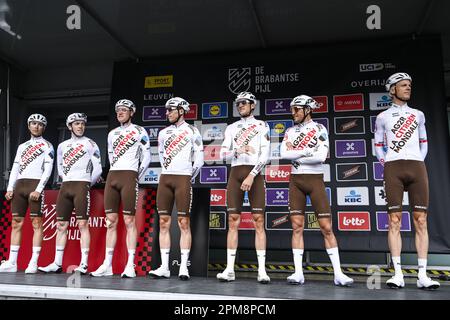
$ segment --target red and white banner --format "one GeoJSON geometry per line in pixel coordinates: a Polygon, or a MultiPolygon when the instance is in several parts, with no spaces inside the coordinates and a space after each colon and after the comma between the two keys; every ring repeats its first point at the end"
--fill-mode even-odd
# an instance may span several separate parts
{"type": "MultiPolygon", "coordinates": [[[[94,271],[102,264],[105,254],[106,232],[106,224],[103,201],[103,189],[90,190],[90,214],[89,221],[91,241],[90,242],[90,250],[88,263],[89,267],[89,272],[94,271]]],[[[45,190],[44,204],[43,209],[43,239],[40,256],[39,255],[38,266],[45,266],[54,261],[57,225],[56,218],[56,201],[58,194],[58,190],[45,190]]],[[[80,244],[80,232],[77,226],[75,214],[73,213],[69,223],[68,236],[68,240],[65,248],[63,262],[63,272],[72,271],[80,262],[81,257],[80,244]]],[[[113,258],[113,272],[117,274],[121,273],[126,265],[128,254],[126,243],[126,231],[121,213],[119,213],[119,221],[117,229],[117,241],[113,258]]],[[[22,231],[22,241],[19,252],[18,259],[18,270],[25,270],[32,255],[32,244],[33,232],[28,212],[27,211],[22,231]]],[[[148,212],[154,212],[154,204],[148,203],[145,195],[148,190],[140,189],[136,213],[136,221],[138,238],[144,231],[145,226],[151,234],[154,220],[151,216],[151,226],[145,225],[145,217],[148,212]]],[[[4,230],[6,237],[3,242],[4,247],[9,249],[10,243],[10,230],[4,230]]],[[[136,263],[139,258],[139,251],[143,251],[141,241],[137,239],[138,245],[136,252],[136,263]]],[[[142,268],[136,267],[137,274],[144,275],[146,270],[142,271],[142,268]]],[[[9,209],[5,217],[11,219],[11,213],[9,209]]]]}

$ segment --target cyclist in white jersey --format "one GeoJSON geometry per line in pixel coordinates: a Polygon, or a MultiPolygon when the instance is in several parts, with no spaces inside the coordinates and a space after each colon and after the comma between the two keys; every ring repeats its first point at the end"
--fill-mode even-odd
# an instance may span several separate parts
{"type": "Polygon", "coordinates": [[[376,118],[375,141],[376,155],[379,161],[384,167],[384,185],[387,201],[389,220],[388,241],[395,272],[394,276],[385,283],[391,288],[401,288],[405,285],[401,268],[401,233],[402,203],[404,191],[408,191],[414,218],[415,232],[415,241],[418,257],[418,274],[417,287],[427,289],[436,289],[440,286],[439,282],[432,280],[426,273],[428,249],[428,236],[427,219],[429,195],[428,179],[426,167],[424,161],[427,153],[428,147],[424,113],[408,106],[407,102],[411,99],[412,78],[406,73],[395,73],[389,77],[386,83],[386,89],[392,98],[392,104],[390,108],[380,113],[376,118]]]}
{"type": "Polygon", "coordinates": [[[170,233],[171,217],[174,201],[178,212],[178,225],[180,229],[180,240],[181,262],[179,270],[179,279],[186,280],[190,278],[188,270],[188,261],[192,239],[190,225],[190,214],[192,199],[192,190],[191,186],[204,163],[202,138],[197,128],[185,122],[184,116],[189,110],[189,103],[184,99],[177,96],[166,101],[166,115],[171,125],[159,132],[158,137],[158,145],[159,157],[162,169],[161,175],[159,180],[156,200],[159,217],[159,238],[161,257],[161,267],[148,273],[152,276],[158,278],[170,278],[169,257],[171,244],[170,233]]]}
{"type": "Polygon", "coordinates": [[[137,231],[135,222],[135,218],[138,190],[138,181],[140,177],[144,175],[150,161],[150,147],[148,134],[145,129],[130,122],[137,109],[133,102],[127,99],[121,99],[116,103],[115,108],[117,119],[120,124],[118,128],[112,130],[108,135],[108,156],[110,164],[110,170],[107,177],[104,195],[104,204],[107,226],[105,259],[103,263],[96,271],[91,273],[92,276],[109,276],[113,274],[112,269],[112,260],[117,238],[117,229],[119,205],[122,200],[123,208],[123,216],[127,232],[126,238],[126,242],[128,250],[128,258],[126,266],[121,275],[123,277],[135,277],[134,261],[137,237],[137,231]]]}
{"type": "Polygon", "coordinates": [[[229,226],[227,237],[227,268],[222,272],[217,274],[217,278],[221,281],[235,281],[234,265],[238,242],[238,229],[241,218],[242,206],[245,191],[247,190],[255,227],[255,245],[258,262],[258,274],[257,279],[259,283],[265,284],[269,283],[270,279],[266,272],[265,266],[266,244],[266,236],[264,223],[265,199],[265,186],[264,179],[260,173],[269,158],[270,150],[269,127],[265,122],[254,118],[253,113],[256,106],[256,97],[250,92],[240,92],[234,102],[241,117],[241,119],[226,127],[224,140],[222,144],[220,154],[221,158],[227,161],[231,160],[231,170],[227,187],[227,206],[229,226]]]}
{"type": "Polygon", "coordinates": [[[294,98],[290,103],[292,116],[296,125],[290,128],[286,132],[280,148],[281,158],[292,160],[292,165],[289,188],[289,208],[292,227],[292,248],[295,268],[295,272],[287,278],[289,284],[303,284],[305,280],[302,268],[302,261],[304,249],[303,235],[306,204],[306,196],[309,195],[324,239],[325,247],[333,266],[334,274],[334,284],[340,286],[347,286],[353,283],[353,280],[344,274],[341,269],[338,246],[337,241],[332,229],[331,210],[325,190],[323,175],[323,163],[326,159],[329,149],[328,131],[324,126],[312,120],[312,112],[319,107],[318,103],[312,98],[306,95],[301,95],[294,98]]]}
{"type": "Polygon", "coordinates": [[[42,114],[31,114],[27,121],[29,131],[31,135],[31,139],[20,145],[19,145],[11,172],[5,196],[6,200],[12,200],[11,206],[12,220],[11,242],[9,259],[0,266],[0,272],[17,272],[17,259],[21,241],[24,219],[28,206],[30,209],[30,216],[32,220],[32,225],[34,233],[32,244],[33,242],[32,256],[25,273],[37,273],[37,263],[40,252],[43,237],[42,216],[42,208],[44,200],[44,194],[43,190],[52,172],[54,157],[54,150],[52,144],[43,138],[42,135],[47,125],[47,119],[42,114]]]}
{"type": "Polygon", "coordinates": [[[62,179],[62,184],[59,191],[56,205],[57,219],[56,249],[54,262],[45,267],[39,267],[38,270],[46,273],[54,272],[59,274],[62,270],[62,264],[64,252],[67,240],[67,231],[72,212],[75,209],[78,227],[80,231],[81,263],[74,271],[82,274],[86,274],[88,269],[88,260],[90,241],[90,235],[88,222],[90,203],[90,187],[94,185],[98,180],[102,172],[100,155],[100,151],[96,143],[92,140],[84,136],[85,129],[87,121],[87,116],[83,113],[74,113],[69,115],[66,121],[66,125],[71,132],[71,138],[59,144],[57,150],[57,162],[58,174],[62,179]]]}

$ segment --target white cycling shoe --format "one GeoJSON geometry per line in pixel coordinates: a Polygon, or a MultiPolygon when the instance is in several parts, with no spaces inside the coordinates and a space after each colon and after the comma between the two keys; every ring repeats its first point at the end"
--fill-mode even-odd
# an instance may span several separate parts
{"type": "Polygon", "coordinates": [[[98,277],[107,276],[111,276],[113,275],[112,266],[108,266],[104,264],[103,264],[95,271],[90,273],[91,276],[98,277]]]}
{"type": "Polygon", "coordinates": [[[170,270],[165,268],[161,266],[158,269],[149,271],[149,275],[155,278],[170,278],[170,270]]]}
{"type": "Polygon", "coordinates": [[[418,278],[417,283],[417,287],[423,289],[431,290],[435,290],[439,288],[440,287],[440,283],[434,280],[433,280],[427,276],[426,277],[422,277],[418,278]]]}
{"type": "Polygon", "coordinates": [[[386,283],[389,288],[396,289],[403,288],[405,285],[403,275],[394,275],[394,276],[387,280],[386,283]]]}
{"type": "Polygon", "coordinates": [[[337,286],[349,286],[353,284],[354,282],[354,280],[346,275],[342,273],[336,276],[335,274],[334,280],[334,284],[337,286]]]}
{"type": "Polygon", "coordinates": [[[216,277],[216,278],[222,282],[230,282],[235,280],[235,272],[233,271],[229,271],[225,269],[223,272],[217,274],[216,277]]]}
{"type": "Polygon", "coordinates": [[[290,284],[296,285],[300,285],[304,284],[305,280],[303,273],[295,273],[288,277],[287,278],[287,282],[290,284]]]}
{"type": "Polygon", "coordinates": [[[6,261],[2,261],[2,263],[0,266],[0,273],[10,273],[17,272],[17,264],[13,264],[8,260],[6,261]]]}

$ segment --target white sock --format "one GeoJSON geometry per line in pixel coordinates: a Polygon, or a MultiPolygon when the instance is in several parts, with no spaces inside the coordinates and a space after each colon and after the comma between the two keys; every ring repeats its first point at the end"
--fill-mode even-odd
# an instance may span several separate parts
{"type": "Polygon", "coordinates": [[[401,260],[400,256],[396,257],[393,257],[391,258],[394,266],[395,274],[397,276],[403,276],[403,274],[401,268],[401,260]]]}
{"type": "Polygon", "coordinates": [[[19,251],[20,246],[15,245],[11,245],[10,248],[10,253],[8,261],[12,264],[17,264],[18,251],[19,251]]]}
{"type": "Polygon", "coordinates": [[[136,249],[129,249],[128,252],[128,257],[127,266],[134,266],[135,250],[136,249]]]}
{"type": "Polygon", "coordinates": [[[55,253],[55,258],[54,263],[59,266],[63,265],[62,264],[64,252],[65,247],[63,246],[56,246],[55,253]]]}
{"type": "Polygon", "coordinates": [[[161,267],[167,270],[169,270],[169,263],[170,249],[160,249],[161,255],[161,267]]]}
{"type": "Polygon", "coordinates": [[[418,259],[418,278],[427,277],[426,273],[427,263],[427,259],[418,259]]]}
{"type": "Polygon", "coordinates": [[[236,254],[237,249],[227,249],[227,263],[226,270],[229,271],[234,272],[234,266],[235,262],[236,254]]]}
{"type": "Polygon", "coordinates": [[[81,248],[81,262],[80,264],[88,265],[89,248],[81,248]]]}
{"type": "Polygon", "coordinates": [[[34,247],[33,245],[32,250],[32,257],[30,261],[30,263],[37,264],[41,248],[42,247],[34,247]]]}
{"type": "Polygon", "coordinates": [[[295,273],[303,274],[302,264],[302,260],[303,258],[304,249],[292,249],[294,262],[295,269],[295,273]]]}
{"type": "Polygon", "coordinates": [[[342,272],[340,264],[339,252],[338,247],[334,247],[336,248],[331,248],[326,250],[332,263],[333,268],[335,277],[343,273],[342,272]]]}
{"type": "Polygon", "coordinates": [[[256,250],[258,262],[258,273],[266,273],[265,265],[266,255],[266,250],[256,250]]]}
{"type": "Polygon", "coordinates": [[[108,266],[108,267],[112,265],[113,254],[114,252],[114,248],[107,248],[106,247],[105,256],[104,264],[108,266]]]}
{"type": "Polygon", "coordinates": [[[191,249],[181,249],[181,266],[179,267],[187,268],[187,264],[189,256],[190,250],[191,249]]]}

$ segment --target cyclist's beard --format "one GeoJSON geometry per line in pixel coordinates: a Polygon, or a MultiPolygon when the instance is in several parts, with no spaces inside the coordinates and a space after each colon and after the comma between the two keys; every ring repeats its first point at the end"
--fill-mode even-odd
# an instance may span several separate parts
{"type": "Polygon", "coordinates": [[[253,114],[253,110],[255,109],[250,109],[250,111],[248,113],[244,114],[240,114],[241,118],[245,118],[249,117],[253,114]]]}
{"type": "Polygon", "coordinates": [[[409,98],[404,99],[406,98],[400,98],[395,92],[394,96],[399,100],[406,103],[407,102],[411,99],[409,98]]]}
{"type": "Polygon", "coordinates": [[[402,98],[397,95],[396,88],[394,88],[394,92],[393,96],[397,99],[401,101],[406,103],[407,102],[411,99],[409,98],[402,98]]]}

